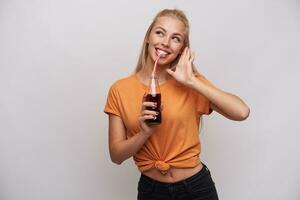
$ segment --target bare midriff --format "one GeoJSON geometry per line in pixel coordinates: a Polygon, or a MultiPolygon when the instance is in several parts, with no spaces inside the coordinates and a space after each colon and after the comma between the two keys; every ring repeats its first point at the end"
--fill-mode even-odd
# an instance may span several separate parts
{"type": "Polygon", "coordinates": [[[159,171],[158,169],[154,168],[147,171],[143,172],[143,174],[155,180],[162,182],[166,182],[171,183],[183,180],[194,175],[200,171],[203,167],[203,165],[201,162],[200,164],[193,168],[175,168],[171,167],[168,171],[168,172],[164,174],[159,171]]]}

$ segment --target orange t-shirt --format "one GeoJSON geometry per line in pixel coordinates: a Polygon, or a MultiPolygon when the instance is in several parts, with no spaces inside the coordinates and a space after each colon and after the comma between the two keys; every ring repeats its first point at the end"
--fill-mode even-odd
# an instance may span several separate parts
{"type": "MultiPolygon", "coordinates": [[[[141,172],[156,168],[163,173],[167,172],[170,167],[181,168],[189,168],[197,166],[200,162],[199,156],[201,144],[199,138],[199,130],[200,118],[202,114],[210,114],[212,110],[210,108],[208,99],[194,90],[183,86],[177,83],[175,79],[170,79],[160,85],[161,95],[161,101],[163,105],[162,116],[162,121],[160,125],[157,125],[156,131],[149,138],[142,147],[134,156],[134,160],[136,164],[141,172]]],[[[127,139],[140,132],[140,127],[138,118],[140,115],[142,103],[142,99],[147,90],[147,85],[140,81],[139,77],[135,74],[117,81],[112,85],[109,91],[104,112],[108,114],[112,114],[120,116],[126,128],[127,139]]],[[[211,84],[203,77],[198,75],[198,78],[209,84],[211,84]]]]}

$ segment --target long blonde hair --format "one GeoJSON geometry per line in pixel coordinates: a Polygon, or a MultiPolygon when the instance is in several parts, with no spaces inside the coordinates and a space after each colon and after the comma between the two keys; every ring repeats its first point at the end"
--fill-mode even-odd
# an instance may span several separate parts
{"type": "MultiPolygon", "coordinates": [[[[189,34],[189,23],[187,18],[183,11],[176,9],[164,9],[157,14],[150,25],[146,33],[144,38],[142,48],[139,57],[136,67],[135,72],[136,73],[143,69],[146,65],[146,60],[148,56],[148,39],[154,25],[157,21],[159,17],[172,17],[172,18],[180,20],[185,25],[186,31],[186,35],[183,48],[188,47],[190,47],[189,34]]],[[[172,62],[171,67],[175,67],[180,57],[180,55],[172,62]]],[[[193,66],[194,71],[196,71],[194,67],[193,66]]]]}

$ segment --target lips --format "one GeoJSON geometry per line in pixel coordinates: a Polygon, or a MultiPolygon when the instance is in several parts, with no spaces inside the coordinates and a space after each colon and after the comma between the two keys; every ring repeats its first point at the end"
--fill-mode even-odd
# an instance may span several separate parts
{"type": "Polygon", "coordinates": [[[159,56],[163,58],[165,57],[169,54],[171,53],[169,51],[158,48],[156,48],[156,51],[157,55],[161,55],[159,56]]]}

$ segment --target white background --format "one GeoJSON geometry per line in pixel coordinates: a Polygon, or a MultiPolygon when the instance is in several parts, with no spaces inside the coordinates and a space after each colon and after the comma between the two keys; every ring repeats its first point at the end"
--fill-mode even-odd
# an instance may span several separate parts
{"type": "Polygon", "coordinates": [[[107,140],[107,117],[103,112],[107,93],[110,86],[114,81],[133,72],[146,30],[156,13],[163,8],[179,8],[185,11],[190,20],[192,49],[196,51],[196,65],[199,71],[220,88],[238,95],[251,107],[251,116],[244,122],[230,121],[215,113],[205,119],[201,135],[203,146],[201,157],[204,163],[210,168],[221,200],[300,200],[300,162],[299,110],[300,95],[298,90],[300,71],[300,0],[272,0],[182,1],[178,0],[160,1],[111,1],[89,0],[76,1],[60,0],[0,0],[0,6],[0,196],[0,200],[131,200],[136,198],[136,190],[139,173],[131,159],[119,166],[112,163],[109,158],[107,140]]]}

